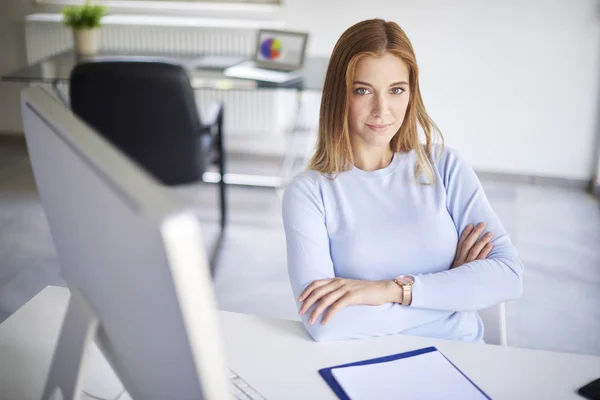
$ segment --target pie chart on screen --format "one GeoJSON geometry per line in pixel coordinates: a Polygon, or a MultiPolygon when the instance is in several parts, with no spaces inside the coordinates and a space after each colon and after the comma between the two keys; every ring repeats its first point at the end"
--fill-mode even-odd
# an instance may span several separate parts
{"type": "Polygon", "coordinates": [[[261,42],[260,48],[260,52],[262,56],[266,59],[270,60],[274,60],[278,59],[281,55],[282,49],[282,44],[280,40],[276,38],[268,38],[261,42]]]}

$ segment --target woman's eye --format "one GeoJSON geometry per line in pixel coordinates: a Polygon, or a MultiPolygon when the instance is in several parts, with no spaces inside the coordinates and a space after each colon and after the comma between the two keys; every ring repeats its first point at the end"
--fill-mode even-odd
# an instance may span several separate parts
{"type": "Polygon", "coordinates": [[[369,93],[369,90],[365,88],[358,88],[354,90],[354,92],[360,95],[364,95],[369,93]]]}
{"type": "Polygon", "coordinates": [[[393,88],[391,91],[391,93],[397,95],[402,94],[405,90],[405,89],[398,87],[397,88],[393,88]]]}

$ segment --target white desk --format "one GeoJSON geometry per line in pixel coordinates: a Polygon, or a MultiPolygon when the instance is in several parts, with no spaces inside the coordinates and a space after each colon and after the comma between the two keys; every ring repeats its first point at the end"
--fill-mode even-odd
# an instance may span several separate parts
{"type": "MultiPolygon", "coordinates": [[[[221,316],[230,367],[268,399],[336,399],[317,371],[321,368],[364,359],[397,353],[434,345],[441,351],[493,399],[581,399],[575,392],[578,387],[600,376],[600,357],[455,342],[397,335],[366,340],[329,343],[316,343],[311,340],[300,322],[265,318],[222,311],[221,316]]],[[[39,399],[41,394],[69,296],[67,289],[48,286],[0,326],[0,399],[39,399]]]]}

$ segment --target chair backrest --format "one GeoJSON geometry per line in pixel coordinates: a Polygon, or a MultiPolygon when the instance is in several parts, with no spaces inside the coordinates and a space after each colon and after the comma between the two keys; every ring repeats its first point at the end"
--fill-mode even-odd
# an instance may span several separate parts
{"type": "Polygon", "coordinates": [[[507,346],[507,337],[506,318],[505,303],[500,303],[485,309],[479,310],[479,314],[482,319],[484,326],[484,341],[488,344],[507,346]]]}
{"type": "Polygon", "coordinates": [[[196,182],[200,180],[208,162],[201,152],[201,123],[189,77],[183,66],[170,62],[139,58],[137,59],[99,59],[78,64],[71,72],[70,83],[70,99],[72,111],[164,184],[173,185],[196,182]]]}

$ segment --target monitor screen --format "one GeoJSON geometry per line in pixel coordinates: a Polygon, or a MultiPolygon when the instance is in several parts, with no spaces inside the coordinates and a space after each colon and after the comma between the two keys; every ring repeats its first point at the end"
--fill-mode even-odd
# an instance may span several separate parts
{"type": "Polygon", "coordinates": [[[255,61],[260,64],[265,64],[277,68],[278,66],[285,67],[294,67],[298,68],[302,66],[307,38],[307,34],[303,33],[279,31],[261,30],[259,33],[257,47],[255,57],[255,61]]]}

